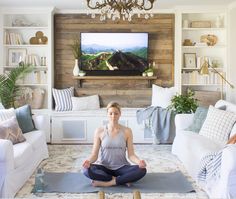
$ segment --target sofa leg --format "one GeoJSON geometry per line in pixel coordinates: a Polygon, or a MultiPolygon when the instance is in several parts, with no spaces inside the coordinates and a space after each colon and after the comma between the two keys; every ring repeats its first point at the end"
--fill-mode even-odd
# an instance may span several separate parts
{"type": "Polygon", "coordinates": [[[141,199],[141,194],[139,190],[134,190],[133,193],[133,199],[141,199]]]}
{"type": "Polygon", "coordinates": [[[98,194],[98,199],[105,199],[105,192],[103,191],[99,191],[98,194]]]}

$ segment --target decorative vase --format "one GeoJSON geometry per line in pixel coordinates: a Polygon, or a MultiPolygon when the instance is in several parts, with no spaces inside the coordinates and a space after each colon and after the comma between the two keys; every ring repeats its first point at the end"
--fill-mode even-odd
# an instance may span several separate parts
{"type": "Polygon", "coordinates": [[[73,76],[78,76],[79,74],[79,70],[78,59],[75,59],[75,64],[73,70],[73,76]]]}

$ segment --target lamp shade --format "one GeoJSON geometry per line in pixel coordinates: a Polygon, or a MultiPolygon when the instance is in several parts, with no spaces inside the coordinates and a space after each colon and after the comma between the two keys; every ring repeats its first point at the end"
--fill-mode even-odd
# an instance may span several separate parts
{"type": "Polygon", "coordinates": [[[204,61],[204,62],[201,67],[200,71],[200,75],[209,75],[209,71],[208,67],[209,65],[207,61],[204,61]]]}

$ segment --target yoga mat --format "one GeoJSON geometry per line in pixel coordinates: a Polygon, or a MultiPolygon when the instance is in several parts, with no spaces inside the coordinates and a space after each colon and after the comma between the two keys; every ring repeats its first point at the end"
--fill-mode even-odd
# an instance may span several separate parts
{"type": "MultiPolygon", "coordinates": [[[[51,173],[45,172],[44,180],[45,186],[43,192],[46,193],[91,193],[100,191],[104,191],[107,193],[128,193],[133,192],[134,189],[139,189],[141,193],[184,193],[195,192],[190,182],[186,178],[180,171],[169,173],[147,173],[146,176],[137,182],[131,184],[131,188],[124,185],[120,186],[106,187],[93,187],[91,184],[91,180],[86,177],[81,173],[51,173]]],[[[36,194],[35,186],[32,192],[36,194]]]]}

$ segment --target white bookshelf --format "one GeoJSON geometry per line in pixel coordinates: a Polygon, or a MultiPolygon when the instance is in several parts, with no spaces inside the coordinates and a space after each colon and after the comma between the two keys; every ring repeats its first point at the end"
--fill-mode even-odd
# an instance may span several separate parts
{"type": "MultiPolygon", "coordinates": [[[[203,76],[199,73],[204,59],[209,60],[209,64],[212,65],[212,62],[217,64],[216,70],[222,74],[227,77],[228,76],[227,71],[228,64],[227,63],[227,13],[223,10],[215,10],[213,9],[208,12],[207,10],[180,10],[177,12],[176,21],[177,28],[176,33],[181,33],[175,38],[179,41],[176,42],[176,54],[179,55],[176,59],[176,76],[178,80],[176,80],[176,84],[179,85],[179,92],[184,93],[188,87],[193,90],[216,91],[222,91],[222,81],[218,74],[214,73],[212,69],[209,68],[209,76],[203,76]],[[200,37],[204,35],[214,35],[218,38],[216,44],[211,46],[210,45],[202,45],[200,37]],[[189,68],[185,62],[184,57],[185,54],[195,54],[196,56],[195,65],[190,67],[189,68]],[[207,22],[211,25],[208,27],[192,27],[192,22],[207,22]],[[191,41],[192,45],[184,45],[184,41],[187,39],[191,41]]],[[[228,86],[223,82],[223,91],[225,96],[227,87],[228,86]]]]}
{"type": "Polygon", "coordinates": [[[52,96],[51,92],[53,85],[53,23],[53,8],[25,8],[1,8],[0,11],[1,18],[0,27],[0,45],[0,52],[2,55],[0,58],[0,72],[4,73],[18,66],[16,59],[13,64],[11,58],[11,54],[19,52],[22,56],[20,59],[26,63],[30,64],[34,66],[33,72],[27,75],[25,79],[18,83],[19,86],[24,87],[29,87],[33,89],[38,88],[42,88],[45,92],[44,101],[43,105],[42,110],[51,110],[52,106],[52,96]],[[39,31],[43,33],[43,35],[37,36],[36,35],[39,31]],[[34,38],[32,41],[32,36],[34,38]]]}

